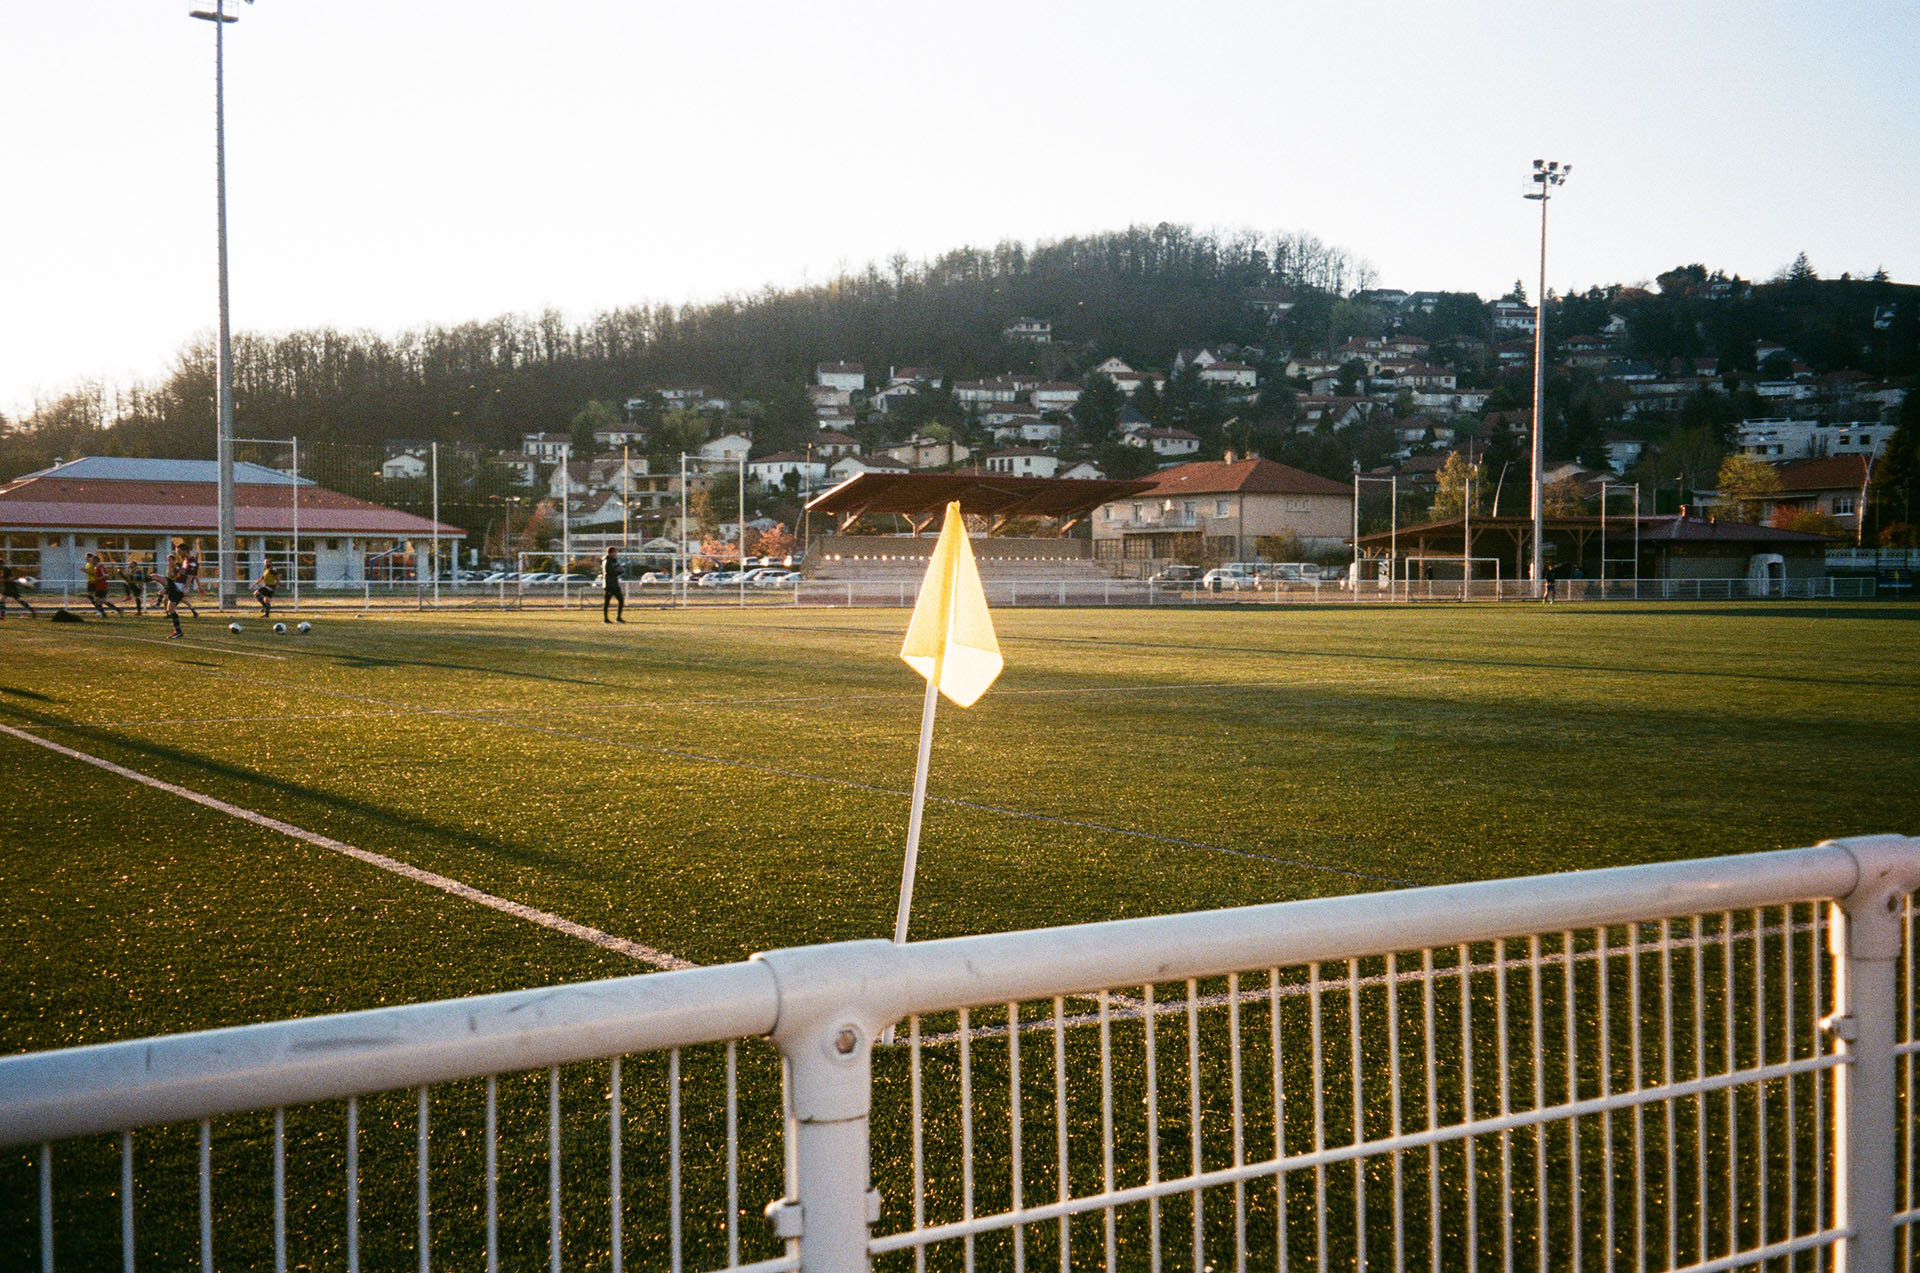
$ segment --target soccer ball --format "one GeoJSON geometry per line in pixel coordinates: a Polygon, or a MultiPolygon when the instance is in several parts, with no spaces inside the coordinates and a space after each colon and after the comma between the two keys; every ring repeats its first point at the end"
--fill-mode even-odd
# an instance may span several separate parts
{"type": "Polygon", "coordinates": [[[239,622],[231,622],[228,626],[229,631],[237,634],[243,631],[242,626],[239,622]]]}
{"type": "Polygon", "coordinates": [[[278,634],[284,634],[288,631],[286,625],[282,622],[276,622],[273,626],[273,631],[278,634]]]}
{"type": "Polygon", "coordinates": [[[301,621],[297,626],[297,631],[302,634],[310,632],[312,624],[306,621],[301,621]]]}

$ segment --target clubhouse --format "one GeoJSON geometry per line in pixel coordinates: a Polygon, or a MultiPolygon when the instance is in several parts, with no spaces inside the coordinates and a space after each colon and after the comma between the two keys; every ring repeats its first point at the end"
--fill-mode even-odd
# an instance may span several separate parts
{"type": "MultiPolygon", "coordinates": [[[[218,486],[215,461],[82,456],[0,485],[0,555],[16,574],[38,578],[42,587],[78,586],[87,552],[98,552],[115,565],[130,560],[162,564],[176,541],[199,542],[203,581],[217,580],[218,486]]],[[[301,582],[322,587],[411,580],[424,574],[437,546],[443,561],[457,551],[467,532],[460,528],[322,488],[310,480],[256,464],[235,462],[235,503],[240,582],[255,577],[271,559],[285,576],[296,561],[301,582]]]]}

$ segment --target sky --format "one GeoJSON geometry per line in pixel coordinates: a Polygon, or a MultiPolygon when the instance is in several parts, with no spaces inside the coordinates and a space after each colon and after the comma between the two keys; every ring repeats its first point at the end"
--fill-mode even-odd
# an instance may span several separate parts
{"type": "MultiPolygon", "coordinates": [[[[1823,278],[1884,268],[1897,281],[1920,284],[1920,4],[1881,2],[1467,0],[1213,3],[1047,0],[923,4],[741,0],[392,0],[224,0],[241,18],[226,28],[231,310],[235,330],[271,333],[326,326],[383,333],[554,308],[573,320],[645,301],[685,302],[824,280],[872,261],[1174,221],[1205,229],[1310,232],[1373,264],[1379,286],[1474,291],[1489,299],[1539,275],[1539,205],[1522,199],[1534,157],[1574,165],[1549,211],[1549,287],[1641,282],[1685,262],[1766,279],[1804,252],[1823,278]]],[[[0,25],[0,119],[7,121],[0,239],[0,413],[15,417],[81,383],[153,383],[217,324],[212,23],[191,20],[187,0],[93,0],[86,4],[9,4],[0,25]]]]}

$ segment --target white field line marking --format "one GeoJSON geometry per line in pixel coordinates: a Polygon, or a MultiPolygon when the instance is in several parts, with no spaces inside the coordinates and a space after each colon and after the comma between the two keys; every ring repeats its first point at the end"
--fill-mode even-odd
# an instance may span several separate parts
{"type": "Polygon", "coordinates": [[[354,859],[455,896],[528,921],[662,969],[696,968],[692,962],[541,910],[489,894],[442,875],[314,833],[285,822],[167,782],[0,723],[0,732],[253,824],[354,859]]]}
{"type": "MultiPolygon", "coordinates": [[[[574,741],[759,773],[790,780],[810,781],[895,798],[910,794],[902,789],[670,747],[643,743],[523,721],[509,720],[479,712],[418,708],[419,713],[504,727],[574,741]]],[[[1340,877],[1402,887],[1416,887],[1419,881],[1325,865],[1305,860],[1258,853],[1194,840],[1107,825],[1089,820],[1029,811],[951,797],[929,796],[931,802],[1007,817],[1221,854],[1248,860],[1299,868],[1340,877]]],[[[270,681],[208,670],[205,675],[223,679],[244,679],[254,685],[272,685],[391,708],[396,701],[282,681],[270,681]]]]}
{"type": "Polygon", "coordinates": [[[237,650],[184,639],[162,638],[146,638],[103,632],[91,635],[104,639],[139,642],[169,647],[201,650],[241,657],[251,657],[282,661],[288,661],[285,655],[243,650],[237,650]]]}

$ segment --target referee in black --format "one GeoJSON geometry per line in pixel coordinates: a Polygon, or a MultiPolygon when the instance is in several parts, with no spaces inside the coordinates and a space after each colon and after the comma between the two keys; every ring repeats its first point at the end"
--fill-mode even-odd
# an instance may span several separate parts
{"type": "Polygon", "coordinates": [[[617,607],[616,616],[619,622],[624,623],[624,593],[621,583],[621,568],[616,547],[610,545],[606,550],[603,561],[603,582],[604,586],[603,609],[603,622],[613,623],[607,613],[609,606],[617,607]]]}

